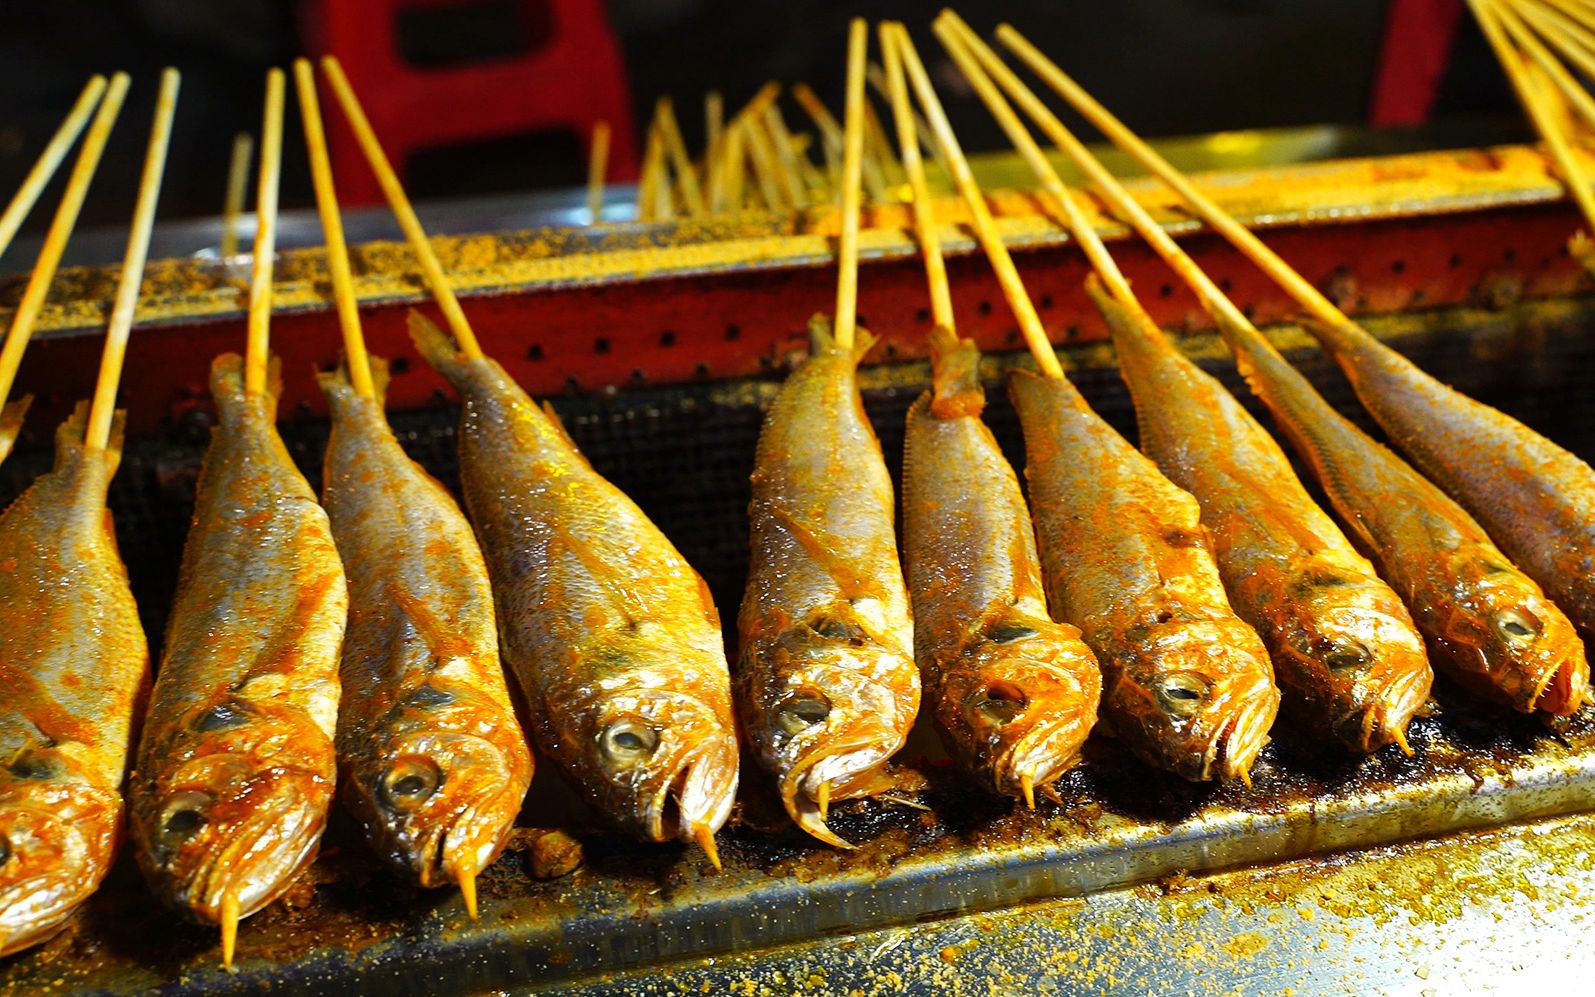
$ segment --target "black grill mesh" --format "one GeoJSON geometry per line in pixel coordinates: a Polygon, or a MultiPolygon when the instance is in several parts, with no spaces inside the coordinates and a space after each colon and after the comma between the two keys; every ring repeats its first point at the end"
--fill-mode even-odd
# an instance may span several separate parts
{"type": "MultiPolygon", "coordinates": [[[[778,380],[635,389],[610,396],[565,397],[554,402],[567,427],[597,469],[637,501],[705,577],[729,625],[740,598],[747,560],[746,508],[752,459],[763,410],[778,380]]],[[[1530,306],[1499,314],[1453,312],[1389,320],[1382,330],[1398,348],[1445,381],[1523,420],[1587,459],[1595,455],[1595,406],[1589,403],[1595,372],[1595,315],[1566,303],[1530,306]]],[[[109,498],[125,558],[151,639],[158,644],[192,507],[194,481],[203,451],[203,435],[134,442],[109,498]]],[[[905,411],[922,388],[924,365],[870,368],[865,375],[865,400],[895,478],[900,472],[905,411]]],[[[456,408],[441,408],[393,415],[394,428],[413,457],[457,493],[456,408]]],[[[1126,390],[1098,348],[1076,351],[1073,379],[1100,414],[1134,440],[1134,415],[1126,390]]],[[[1313,348],[1290,351],[1292,358],[1337,408],[1372,429],[1342,376],[1313,348]]],[[[318,483],[327,423],[297,419],[283,424],[283,438],[312,483],[318,483]]],[[[1024,462],[1016,416],[999,381],[988,383],[987,421],[1017,468],[1024,462]]],[[[0,501],[7,502],[50,463],[46,450],[21,450],[0,467],[0,501]]],[[[1202,361],[1261,415],[1228,360],[1202,361]]],[[[997,368],[1014,358],[997,357],[997,368]]]]}

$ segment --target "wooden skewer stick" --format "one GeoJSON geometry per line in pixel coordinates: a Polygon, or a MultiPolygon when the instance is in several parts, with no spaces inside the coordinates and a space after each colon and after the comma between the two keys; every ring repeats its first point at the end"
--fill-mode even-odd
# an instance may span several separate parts
{"type": "Polygon", "coordinates": [[[908,93],[894,34],[889,25],[883,22],[878,31],[884,66],[883,88],[892,108],[899,139],[904,167],[912,193],[916,231],[924,260],[934,324],[951,332],[956,330],[956,320],[951,301],[949,283],[941,248],[934,207],[925,178],[915,117],[908,93]]]}
{"type": "Polygon", "coordinates": [[[763,199],[771,210],[781,210],[792,207],[792,203],[787,199],[776,158],[760,118],[740,118],[735,126],[741,130],[754,165],[754,173],[763,199]]]}
{"type": "Polygon", "coordinates": [[[421,265],[428,284],[464,356],[468,359],[482,359],[483,353],[445,273],[420,223],[336,58],[328,55],[322,59],[322,68],[390,205],[421,265]]]}
{"type": "Polygon", "coordinates": [[[92,453],[104,450],[108,444],[127,345],[135,318],[166,160],[181,78],[177,69],[168,67],[163,72],[129,236],[109,322],[96,387],[91,405],[85,439],[86,450],[92,453]]]}
{"type": "Polygon", "coordinates": [[[784,122],[778,104],[770,103],[763,111],[762,124],[769,137],[776,162],[779,166],[780,178],[789,200],[795,208],[804,208],[809,202],[803,170],[793,146],[792,137],[784,122]]]}
{"type": "Polygon", "coordinates": [[[1063,372],[1055,352],[1006,248],[997,232],[992,216],[942,107],[906,30],[899,26],[894,28],[898,39],[898,47],[910,80],[938,142],[942,159],[970,212],[977,236],[998,278],[1007,300],[1041,372],[1047,377],[1062,378],[1063,372]]]}
{"type": "Polygon", "coordinates": [[[1077,162],[1076,150],[1083,155],[1086,151],[1053,114],[991,51],[955,13],[944,12],[932,29],[1037,177],[1044,192],[1055,202],[1069,228],[1113,297],[1131,310],[1141,309],[1122,272],[1046,156],[992,80],[995,76],[1006,90],[1054,142],[1077,162]]]}
{"type": "Polygon", "coordinates": [[[1535,19],[1535,30],[1541,26],[1537,18],[1538,11],[1527,7],[1516,9],[1507,4],[1497,4],[1496,9],[1500,22],[1560,93],[1561,99],[1568,103],[1583,117],[1586,127],[1595,125],[1595,101],[1572,74],[1533,33],[1528,22],[1522,15],[1528,13],[1530,19],[1535,19]]]}
{"type": "Polygon", "coordinates": [[[719,172],[722,183],[723,209],[737,212],[743,208],[746,171],[745,166],[746,155],[744,145],[743,128],[734,120],[726,129],[722,145],[719,172]]]}
{"type": "Polygon", "coordinates": [[[88,121],[106,88],[106,79],[100,75],[93,75],[86,84],[73,107],[37,159],[0,219],[0,256],[5,253],[15,235],[88,121]]]}
{"type": "Polygon", "coordinates": [[[253,153],[253,138],[248,132],[241,132],[235,135],[232,147],[222,217],[222,232],[219,245],[219,252],[222,259],[227,260],[237,255],[238,229],[239,221],[243,211],[253,153]]]}
{"type": "Polygon", "coordinates": [[[599,223],[602,207],[609,154],[610,136],[610,124],[606,121],[599,121],[594,126],[591,137],[588,170],[588,198],[589,224],[599,223]]]}
{"type": "Polygon", "coordinates": [[[1198,190],[1178,171],[1125,126],[1012,27],[1005,24],[997,28],[998,39],[1107,137],[1177,192],[1196,213],[1287,291],[1299,304],[1316,318],[1327,323],[1342,325],[1348,320],[1333,303],[1246,228],[1231,217],[1198,190]]]}
{"type": "Polygon", "coordinates": [[[906,176],[872,104],[866,94],[864,102],[866,144],[867,153],[878,165],[879,191],[872,191],[872,199],[878,203],[886,200],[892,188],[899,187],[906,182],[906,176]]]}
{"type": "Polygon", "coordinates": [[[840,180],[843,139],[841,127],[821,100],[807,84],[800,82],[791,87],[793,96],[808,115],[818,131],[827,168],[833,186],[839,186],[840,180]]]}
{"type": "Polygon", "coordinates": [[[864,71],[868,42],[867,24],[863,18],[854,18],[850,23],[843,136],[841,229],[839,253],[839,272],[834,333],[836,345],[845,352],[852,350],[855,341],[858,280],[859,225],[864,132],[864,71]]]}
{"type": "Polygon", "coordinates": [[[81,208],[84,198],[93,179],[111,129],[119,113],[130,81],[126,73],[117,73],[110,81],[84,140],[34,267],[12,319],[12,324],[0,357],[0,404],[8,399],[18,368],[81,208]]]}
{"type": "Polygon", "coordinates": [[[724,209],[720,162],[721,145],[723,141],[723,97],[719,91],[712,91],[705,95],[705,127],[704,184],[706,189],[708,209],[716,212],[724,209]]]}
{"type": "MultiPolygon", "coordinates": [[[[936,157],[935,140],[922,114],[910,104],[910,109],[915,127],[916,141],[921,151],[922,161],[925,156],[936,157]]],[[[867,67],[867,79],[872,89],[891,107],[894,99],[884,69],[879,65],[872,63],[867,67]]]]}
{"type": "Polygon", "coordinates": [[[293,67],[314,190],[325,242],[327,264],[329,268],[351,386],[362,398],[375,398],[375,390],[361,325],[344,232],[341,219],[312,66],[308,59],[296,59],[293,67]]]}
{"type": "Polygon", "coordinates": [[[1041,177],[1044,188],[1067,204],[1070,228],[1083,245],[1096,271],[1117,301],[1136,312],[1145,313],[1099,236],[1069,196],[1053,168],[993,83],[993,78],[1106,198],[1118,217],[1130,224],[1197,294],[1206,309],[1246,328],[1252,325],[1217,286],[1046,105],[955,13],[944,12],[935,24],[935,32],[1010,136],[1015,128],[1024,135],[1023,155],[1041,177]]]}
{"type": "MultiPolygon", "coordinates": [[[[1516,25],[1505,12],[1482,0],[1468,0],[1477,20],[1508,76],[1522,104],[1532,120],[1550,152],[1564,183],[1583,214],[1587,224],[1595,231],[1595,199],[1581,164],[1577,161],[1561,125],[1545,100],[1545,95],[1528,75],[1528,68],[1520,53],[1506,36],[1516,25]]],[[[1554,62],[1547,53],[1547,61],[1554,62]]]]}
{"type": "Polygon", "coordinates": [[[1532,5],[1519,6],[1519,14],[1540,15],[1543,26],[1540,31],[1574,61],[1588,77],[1592,74],[1591,62],[1595,62],[1595,6],[1588,4],[1570,5],[1553,3],[1549,0],[1538,0],[1532,5]],[[1572,57],[1574,51],[1580,52],[1582,58],[1572,57]]]}
{"type": "Polygon", "coordinates": [[[265,394],[269,368],[269,327],[271,318],[285,89],[285,78],[281,69],[273,68],[267,72],[256,202],[256,235],[254,243],[248,314],[247,345],[245,359],[245,391],[251,397],[265,394]]]}
{"type": "Polygon", "coordinates": [[[660,97],[657,106],[657,118],[666,150],[670,158],[680,186],[683,203],[689,215],[696,217],[705,214],[705,207],[697,176],[689,156],[673,110],[673,103],[669,97],[660,97]]]}
{"type": "Polygon", "coordinates": [[[659,218],[661,174],[665,169],[663,158],[663,145],[655,116],[647,129],[642,166],[637,188],[637,217],[639,221],[650,222],[659,218]]]}

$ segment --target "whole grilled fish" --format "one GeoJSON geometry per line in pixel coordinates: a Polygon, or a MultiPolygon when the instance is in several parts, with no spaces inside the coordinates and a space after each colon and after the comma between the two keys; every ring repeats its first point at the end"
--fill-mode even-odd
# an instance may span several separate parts
{"type": "Polygon", "coordinates": [[[22,426],[27,411],[32,401],[32,396],[28,396],[5,404],[0,410],[0,462],[4,461],[11,451],[22,426]]]}
{"type": "Polygon", "coordinates": [[[1371,752],[1393,742],[1405,746],[1405,729],[1429,696],[1432,674],[1421,638],[1404,603],[1306,492],[1279,446],[1225,388],[1175,349],[1145,313],[1131,310],[1109,296],[1093,276],[1086,286],[1112,333],[1123,379],[1132,393],[1138,418],[1140,446],[1174,483],[1190,492],[1200,504],[1201,520],[1213,542],[1220,572],[1237,613],[1257,630],[1269,650],[1280,689],[1310,725],[1352,751],[1371,752]]]}
{"type": "MultiPolygon", "coordinates": [[[[1538,711],[1559,715],[1575,712],[1585,698],[1589,673],[1584,647],[1570,621],[1530,577],[1515,567],[1472,517],[1429,481],[1334,410],[1255,329],[1221,322],[1221,329],[1254,393],[1265,403],[1317,477],[1334,506],[1378,562],[1382,573],[1406,600],[1419,627],[1439,651],[1435,664],[1476,694],[1525,712],[1538,711]]],[[[1489,463],[1482,449],[1472,455],[1480,463],[1489,463]]]]}
{"type": "Polygon", "coordinates": [[[333,738],[339,697],[338,660],[348,609],[345,578],[325,515],[275,430],[277,382],[258,397],[245,394],[242,358],[226,353],[213,363],[211,385],[220,416],[203,468],[159,670],[131,784],[132,828],[142,868],[158,896],[198,919],[223,926],[224,958],[229,958],[235,924],[282,894],[316,854],[336,778],[333,738]]]}
{"type": "Polygon", "coordinates": [[[1047,787],[1078,761],[1080,748],[1095,723],[1102,679],[1095,657],[1072,625],[1055,623],[1048,614],[1032,525],[1017,478],[980,416],[986,402],[978,377],[979,352],[973,343],[939,327],[931,335],[933,386],[909,410],[905,443],[903,511],[906,565],[915,623],[915,648],[927,697],[950,752],[971,775],[998,793],[1021,796],[1033,805],[1033,789],[1047,787]]]}
{"type": "Polygon", "coordinates": [[[718,865],[714,833],[729,818],[738,778],[738,755],[727,668],[718,616],[703,580],[633,502],[590,467],[551,411],[540,409],[495,361],[465,358],[436,326],[412,311],[411,333],[424,358],[453,384],[464,400],[459,447],[466,506],[487,560],[496,600],[502,653],[529,700],[537,745],[600,812],[624,829],[645,839],[697,841],[718,865]]]}
{"type": "Polygon", "coordinates": [[[382,397],[387,381],[387,365],[373,356],[371,362],[376,398],[361,398],[342,371],[318,378],[331,406],[333,425],[324,467],[324,503],[349,581],[351,610],[343,648],[337,742],[342,800],[361,824],[376,851],[423,886],[459,882],[474,914],[476,874],[499,855],[513,826],[532,776],[532,761],[509,698],[502,666],[487,568],[467,520],[448,492],[405,454],[385,418],[382,397]]]}
{"type": "Polygon", "coordinates": [[[829,800],[870,794],[884,787],[884,767],[905,741],[917,715],[921,689],[914,657],[914,626],[895,539],[893,486],[856,385],[856,365],[874,340],[861,328],[853,352],[838,348],[823,318],[810,325],[811,355],[787,379],[765,418],[757,446],[750,509],[751,556],[747,586],[739,615],[740,655],[736,678],[744,729],[760,763],[775,778],[788,815],[809,834],[838,847],[852,847],[826,826],[829,800]]]}
{"type": "Polygon", "coordinates": [[[1595,468],[1511,417],[1447,387],[1348,319],[1334,326],[1311,324],[1311,331],[1344,371],[1363,406],[1420,471],[1475,516],[1495,543],[1549,594],[1588,635],[1595,634],[1595,468]]]}
{"type": "Polygon", "coordinates": [[[1161,475],[1156,466],[1096,415],[1069,381],[1018,370],[1010,375],[1009,388],[1023,428],[1027,458],[1026,474],[1049,602],[1055,615],[1078,626],[1105,674],[1102,711],[1125,744],[1144,761],[1192,780],[1249,779],[1249,770],[1266,741],[1280,702],[1266,650],[1255,632],[1234,613],[1225,594],[1194,498],[1161,475]]]}
{"type": "Polygon", "coordinates": [[[48,939],[98,886],[109,870],[120,835],[123,781],[134,719],[149,689],[149,652],[106,508],[107,489],[121,458],[122,420],[118,415],[107,450],[93,454],[84,448],[87,403],[57,430],[55,469],[37,479],[0,518],[0,766],[0,957],[48,939]]]}

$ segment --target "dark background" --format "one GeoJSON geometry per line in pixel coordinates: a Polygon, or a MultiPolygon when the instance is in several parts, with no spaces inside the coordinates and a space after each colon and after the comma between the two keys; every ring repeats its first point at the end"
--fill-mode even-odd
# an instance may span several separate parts
{"type": "MultiPolygon", "coordinates": [[[[83,214],[83,226],[126,224],[159,68],[174,63],[186,72],[160,215],[165,219],[215,215],[220,210],[232,135],[257,129],[263,72],[303,52],[301,28],[310,0],[6,0],[0,25],[0,189],[13,190],[91,71],[130,70],[135,84],[83,214]]],[[[1219,130],[1328,123],[1365,124],[1387,4],[1338,0],[1116,0],[1088,2],[989,0],[962,11],[982,33],[1001,20],[1011,21],[1129,123],[1149,136],[1185,135],[1219,130]]],[[[646,124],[654,96],[673,94],[690,144],[700,140],[702,93],[718,87],[734,109],[766,80],[807,81],[835,108],[840,104],[847,18],[856,15],[907,21],[934,73],[967,150],[997,149],[1002,139],[983,109],[962,88],[927,27],[940,2],[861,0],[794,3],[769,0],[609,0],[609,17],[625,51],[638,131],[646,124]]],[[[575,185],[584,177],[582,144],[576,135],[507,136],[467,148],[433,150],[408,164],[409,183],[417,200],[575,185]]],[[[547,27],[534,0],[464,0],[443,13],[411,13],[403,20],[406,57],[422,65],[513,54],[534,47],[547,27]]],[[[1476,29],[1464,19],[1435,111],[1439,120],[1516,114],[1508,90],[1476,29]]],[[[312,204],[297,127],[287,127],[282,200],[285,210],[312,204]]],[[[65,168],[24,231],[43,229],[65,168]]]]}

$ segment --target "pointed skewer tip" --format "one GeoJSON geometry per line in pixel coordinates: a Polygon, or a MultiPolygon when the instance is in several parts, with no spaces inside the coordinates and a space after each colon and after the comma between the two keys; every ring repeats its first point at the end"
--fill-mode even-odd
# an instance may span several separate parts
{"type": "Polygon", "coordinates": [[[829,781],[821,783],[816,792],[815,801],[821,821],[827,821],[831,789],[829,781]]]}
{"type": "Polygon", "coordinates": [[[230,972],[233,968],[240,914],[238,897],[233,893],[228,893],[223,898],[220,911],[221,944],[224,969],[230,972]]]}
{"type": "Polygon", "coordinates": [[[703,851],[708,860],[717,872],[723,868],[713,830],[706,825],[699,825],[694,828],[693,835],[696,842],[703,851]]]}
{"type": "Polygon", "coordinates": [[[1243,769],[1237,772],[1238,779],[1242,782],[1246,789],[1250,790],[1253,784],[1248,770],[1243,769]]]}
{"type": "Polygon", "coordinates": [[[1415,754],[1414,750],[1411,746],[1406,736],[1405,731],[1399,729],[1393,732],[1393,739],[1403,754],[1410,757],[1415,754]]]}
{"type": "Polygon", "coordinates": [[[471,921],[479,920],[477,887],[476,880],[477,875],[476,870],[469,868],[461,868],[458,874],[458,884],[467,913],[471,921]]]}
{"type": "Polygon", "coordinates": [[[1033,777],[1029,774],[1025,774],[1020,777],[1020,784],[1023,796],[1027,806],[1031,810],[1035,810],[1035,803],[1034,784],[1033,777]]]}

